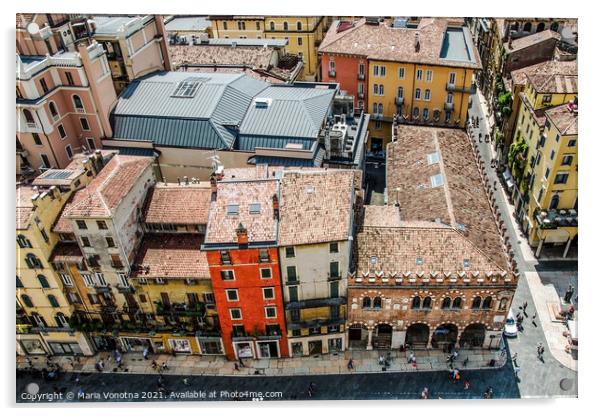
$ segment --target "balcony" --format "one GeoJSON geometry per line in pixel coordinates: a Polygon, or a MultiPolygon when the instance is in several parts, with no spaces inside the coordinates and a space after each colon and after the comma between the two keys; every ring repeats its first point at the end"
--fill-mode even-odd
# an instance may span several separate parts
{"type": "Polygon", "coordinates": [[[115,305],[101,305],[101,312],[104,313],[111,314],[116,312],[117,310],[117,306],[115,305]]]}
{"type": "Polygon", "coordinates": [[[472,94],[476,92],[476,83],[471,83],[469,87],[467,88],[462,87],[464,86],[459,86],[453,83],[447,83],[446,86],[446,91],[451,92],[458,92],[472,94]]]}
{"type": "Polygon", "coordinates": [[[173,303],[165,305],[161,302],[155,302],[157,315],[168,315],[194,317],[203,317],[206,311],[205,304],[201,303],[192,304],[180,303],[173,303]]]}
{"type": "Polygon", "coordinates": [[[358,75],[357,79],[361,81],[365,80],[365,73],[358,73],[358,75]]]}
{"type": "Polygon", "coordinates": [[[96,286],[95,288],[97,293],[111,293],[111,288],[108,286],[96,286]]]}
{"type": "Polygon", "coordinates": [[[372,115],[371,113],[371,118],[375,120],[383,120],[383,114],[381,113],[373,113],[372,115]]]}
{"type": "Polygon", "coordinates": [[[541,229],[556,229],[560,227],[578,227],[578,214],[576,209],[569,209],[567,210],[563,209],[559,210],[553,209],[548,210],[541,210],[535,214],[535,219],[541,229]]]}
{"type": "Polygon", "coordinates": [[[288,276],[286,281],[286,285],[297,285],[300,283],[299,276],[288,276]]]}
{"type": "Polygon", "coordinates": [[[447,111],[453,111],[454,107],[454,103],[453,102],[451,103],[446,102],[444,105],[444,110],[447,111]]]}
{"type": "Polygon", "coordinates": [[[138,305],[129,305],[125,304],[122,308],[123,312],[127,314],[136,314],[142,311],[138,305]]]}
{"type": "Polygon", "coordinates": [[[329,70],[328,75],[333,78],[336,77],[336,70],[329,70]]]}
{"type": "Polygon", "coordinates": [[[341,273],[335,273],[337,274],[332,273],[328,273],[328,277],[327,279],[328,281],[332,281],[341,280],[341,273]]]}
{"type": "Polygon", "coordinates": [[[398,106],[402,106],[404,103],[404,97],[397,96],[396,98],[395,96],[395,104],[398,106]]]}
{"type": "Polygon", "coordinates": [[[126,294],[131,294],[135,293],[135,288],[132,286],[127,286],[117,285],[117,290],[119,293],[126,294]]]}

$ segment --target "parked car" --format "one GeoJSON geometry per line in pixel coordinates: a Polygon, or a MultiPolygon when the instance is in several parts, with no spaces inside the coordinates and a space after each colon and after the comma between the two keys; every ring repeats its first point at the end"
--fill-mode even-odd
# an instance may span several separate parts
{"type": "Polygon", "coordinates": [[[515,315],[514,314],[511,308],[506,319],[506,321],[504,329],[504,335],[507,337],[517,337],[518,333],[518,328],[515,315]]]}

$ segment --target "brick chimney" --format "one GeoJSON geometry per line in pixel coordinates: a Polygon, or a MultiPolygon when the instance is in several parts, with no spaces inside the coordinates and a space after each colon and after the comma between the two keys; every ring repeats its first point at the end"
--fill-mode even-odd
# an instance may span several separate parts
{"type": "Polygon", "coordinates": [[[243,223],[239,223],[238,227],[236,229],[237,241],[240,247],[241,246],[246,246],[248,243],[248,238],[247,229],[241,224],[243,223]]]}
{"type": "Polygon", "coordinates": [[[274,194],[272,198],[273,205],[274,217],[275,219],[279,219],[279,200],[277,194],[274,194]]]}
{"type": "Polygon", "coordinates": [[[217,181],[215,175],[216,174],[212,174],[210,178],[211,192],[211,200],[214,201],[216,200],[217,196],[217,181]]]}

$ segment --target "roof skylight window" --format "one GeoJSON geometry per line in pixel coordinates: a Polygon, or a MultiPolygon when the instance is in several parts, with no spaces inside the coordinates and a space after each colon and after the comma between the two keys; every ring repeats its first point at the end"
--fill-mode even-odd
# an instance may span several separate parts
{"type": "Polygon", "coordinates": [[[190,98],[194,97],[199,88],[201,84],[199,81],[180,81],[177,85],[172,97],[185,98],[190,98]]]}
{"type": "Polygon", "coordinates": [[[438,174],[431,176],[431,185],[433,188],[442,186],[443,184],[443,178],[441,174],[438,174]]]}

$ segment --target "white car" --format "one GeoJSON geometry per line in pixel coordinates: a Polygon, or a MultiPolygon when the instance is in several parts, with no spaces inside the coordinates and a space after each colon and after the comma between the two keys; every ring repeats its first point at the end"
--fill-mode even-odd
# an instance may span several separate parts
{"type": "Polygon", "coordinates": [[[517,337],[518,333],[518,328],[515,316],[511,308],[506,319],[504,330],[504,335],[507,337],[517,337]]]}

